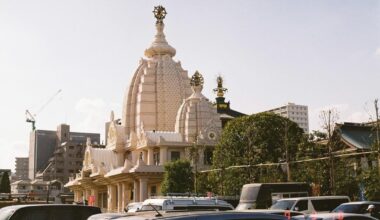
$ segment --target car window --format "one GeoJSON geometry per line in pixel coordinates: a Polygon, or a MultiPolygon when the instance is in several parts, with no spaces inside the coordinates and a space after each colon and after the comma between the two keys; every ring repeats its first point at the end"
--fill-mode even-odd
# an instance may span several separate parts
{"type": "Polygon", "coordinates": [[[40,207],[36,206],[37,207],[30,207],[18,209],[10,219],[11,220],[37,220],[35,219],[42,220],[49,220],[49,214],[48,210],[44,207],[40,207]]]}
{"type": "Polygon", "coordinates": [[[295,211],[303,211],[308,210],[308,200],[301,200],[297,202],[295,206],[295,211]]]}
{"type": "MultiPolygon", "coordinates": [[[[362,213],[364,212],[360,212],[363,211],[363,207],[364,207],[363,205],[355,204],[342,204],[335,208],[332,212],[336,212],[351,213],[362,213]]],[[[366,208],[365,206],[364,211],[366,208]]]]}
{"type": "Polygon", "coordinates": [[[347,199],[333,199],[329,198],[331,199],[312,199],[311,202],[315,210],[320,212],[325,211],[331,212],[333,210],[339,205],[343,203],[348,202],[347,199]]]}
{"type": "Polygon", "coordinates": [[[141,211],[150,211],[154,210],[154,208],[157,210],[162,210],[162,206],[156,205],[144,205],[141,207],[141,211]]]}
{"type": "Polygon", "coordinates": [[[75,211],[76,212],[76,216],[75,219],[80,220],[85,220],[92,215],[101,213],[100,209],[98,207],[82,206],[78,206],[75,211]]]}
{"type": "Polygon", "coordinates": [[[289,210],[291,209],[293,205],[296,201],[297,200],[279,200],[279,201],[270,207],[270,209],[274,209],[289,210]]]}
{"type": "MultiPolygon", "coordinates": [[[[74,217],[74,213],[75,213],[72,207],[63,207],[65,208],[59,207],[51,207],[50,210],[51,214],[50,212],[51,218],[48,220],[60,220],[73,219],[77,219],[75,215],[74,217]]],[[[79,218],[78,220],[80,220],[79,218]]]]}

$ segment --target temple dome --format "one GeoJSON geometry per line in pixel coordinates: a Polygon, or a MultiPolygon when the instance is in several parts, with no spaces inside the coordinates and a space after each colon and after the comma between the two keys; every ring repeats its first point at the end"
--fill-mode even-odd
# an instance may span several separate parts
{"type": "Polygon", "coordinates": [[[191,90],[189,82],[190,80],[186,71],[181,67],[181,63],[173,60],[175,53],[175,49],[168,44],[163,33],[164,24],[162,21],[156,23],[157,33],[151,46],[145,50],[146,59],[141,59],[140,63],[125,94],[124,99],[122,118],[122,124],[125,128],[126,134],[130,136],[133,131],[138,134],[144,131],[150,131],[154,130],[165,131],[174,131],[175,127],[177,111],[184,99],[190,96],[191,90]]]}
{"type": "Polygon", "coordinates": [[[177,113],[176,124],[176,132],[183,134],[183,139],[188,142],[193,142],[198,141],[198,143],[202,142],[206,144],[215,144],[217,139],[220,135],[222,127],[221,122],[219,115],[216,110],[213,106],[211,102],[201,93],[203,88],[203,78],[201,74],[197,71],[193,76],[191,80],[191,84],[193,92],[191,96],[184,100],[177,113]]]}

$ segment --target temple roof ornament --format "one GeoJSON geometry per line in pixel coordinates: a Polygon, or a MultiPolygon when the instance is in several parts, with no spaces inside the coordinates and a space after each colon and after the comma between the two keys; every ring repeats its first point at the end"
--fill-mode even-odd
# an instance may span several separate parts
{"type": "Polygon", "coordinates": [[[176,54],[176,50],[171,46],[170,46],[166,40],[165,35],[163,31],[165,26],[163,22],[163,20],[165,17],[167,13],[164,7],[160,5],[155,7],[153,12],[156,19],[157,19],[156,24],[157,34],[156,32],[155,38],[153,42],[149,48],[145,50],[145,56],[149,58],[151,58],[155,56],[156,55],[168,55],[172,57],[176,54]]]}
{"type": "Polygon", "coordinates": [[[213,91],[217,93],[217,97],[224,97],[225,92],[229,91],[228,90],[228,89],[223,87],[223,80],[222,76],[218,76],[217,79],[217,88],[213,89],[213,91]]]}
{"type": "Polygon", "coordinates": [[[155,6],[153,12],[156,19],[157,19],[156,24],[162,24],[163,22],[163,20],[167,14],[166,10],[163,6],[159,5],[157,6],[155,6]]]}
{"type": "Polygon", "coordinates": [[[203,86],[204,82],[204,79],[202,75],[197,71],[196,71],[192,77],[191,80],[190,85],[193,86],[203,86]]]}
{"type": "Polygon", "coordinates": [[[196,71],[191,78],[190,83],[192,91],[193,89],[193,94],[189,97],[197,98],[201,98],[201,97],[205,98],[201,93],[203,89],[204,79],[202,75],[197,71],[196,71]]]}

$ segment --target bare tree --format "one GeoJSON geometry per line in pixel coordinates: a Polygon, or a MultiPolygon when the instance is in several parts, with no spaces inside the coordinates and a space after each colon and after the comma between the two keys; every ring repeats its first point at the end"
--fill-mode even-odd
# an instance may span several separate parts
{"type": "Polygon", "coordinates": [[[327,146],[328,144],[329,164],[330,185],[330,193],[335,196],[335,185],[334,160],[333,153],[334,147],[331,138],[336,124],[339,119],[339,114],[337,110],[338,109],[332,108],[330,109],[321,111],[319,117],[321,121],[321,125],[322,127],[326,132],[328,136],[328,141],[327,146]]]}
{"type": "Polygon", "coordinates": [[[379,114],[378,99],[376,99],[374,100],[375,114],[375,121],[376,137],[376,144],[375,149],[377,150],[378,158],[378,166],[379,176],[380,174],[380,146],[379,127],[379,114]]]}

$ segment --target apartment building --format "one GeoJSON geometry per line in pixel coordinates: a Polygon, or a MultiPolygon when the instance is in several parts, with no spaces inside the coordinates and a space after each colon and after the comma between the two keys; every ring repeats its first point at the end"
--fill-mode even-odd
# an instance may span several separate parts
{"type": "Polygon", "coordinates": [[[308,106],[304,105],[298,105],[290,102],[285,105],[266,111],[267,112],[272,112],[287,118],[294,122],[298,124],[299,127],[303,129],[305,133],[309,133],[309,125],[308,110],[308,106]]]}
{"type": "Polygon", "coordinates": [[[26,180],[30,179],[28,177],[29,159],[28,157],[16,157],[15,160],[15,179],[18,180],[26,180]]]}

